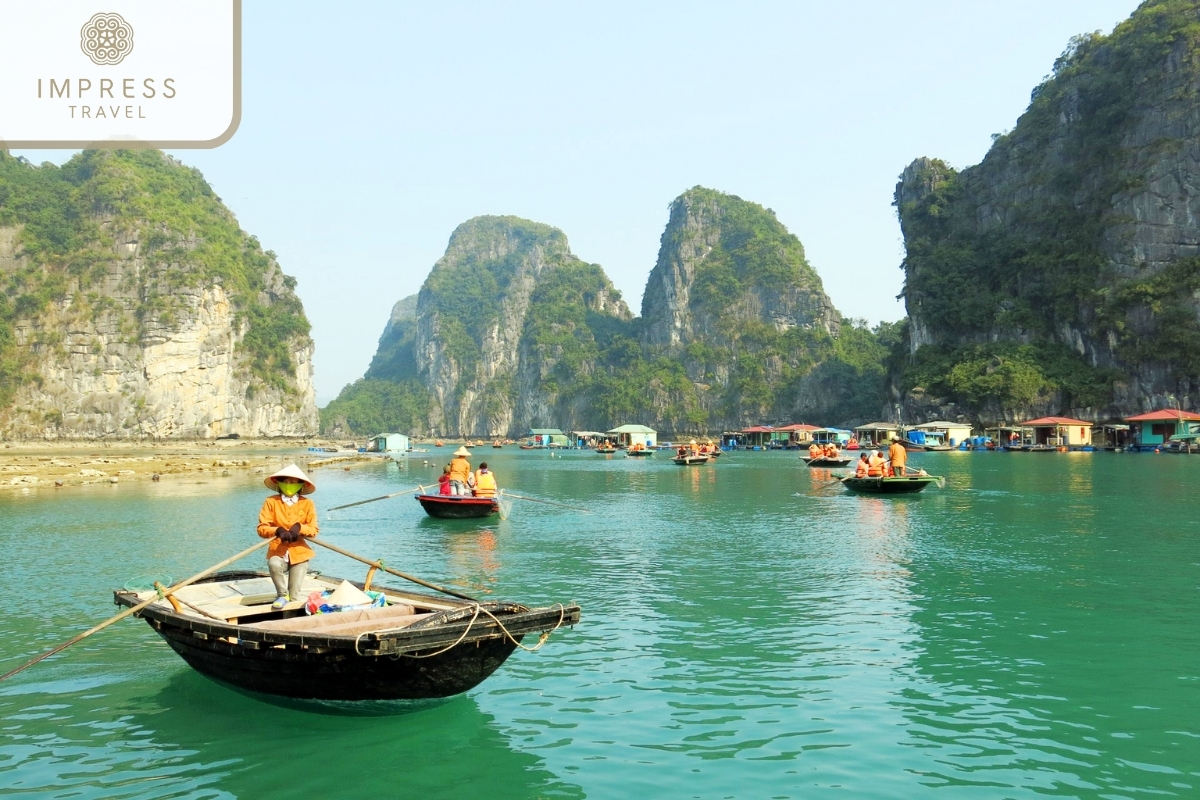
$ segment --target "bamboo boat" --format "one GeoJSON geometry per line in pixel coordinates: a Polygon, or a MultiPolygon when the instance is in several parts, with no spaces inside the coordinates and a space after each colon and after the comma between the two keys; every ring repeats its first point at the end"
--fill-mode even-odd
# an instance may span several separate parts
{"type": "Polygon", "coordinates": [[[627,450],[626,453],[627,457],[652,457],[655,451],[651,449],[644,449],[642,450],[627,450]]]}
{"type": "Polygon", "coordinates": [[[921,492],[931,484],[942,482],[942,478],[935,476],[906,475],[889,477],[869,477],[863,478],[851,477],[841,478],[842,483],[849,491],[861,493],[878,494],[908,494],[921,492]]]}
{"type": "MultiPolygon", "coordinates": [[[[267,572],[231,571],[212,575],[146,607],[138,613],[180,657],[204,676],[240,689],[288,698],[345,701],[402,700],[449,697],[471,689],[495,672],[529,633],[548,635],[552,630],[579,622],[580,608],[575,604],[535,608],[509,602],[475,602],[377,587],[388,603],[383,607],[306,616],[300,600],[274,610],[275,591],[267,572]]],[[[115,604],[130,607],[155,596],[155,591],[116,590],[115,604]]],[[[317,592],[335,589],[342,579],[309,575],[303,589],[317,592]]],[[[368,588],[374,567],[367,576],[368,588]]]]}
{"type": "Polygon", "coordinates": [[[613,454],[617,451],[615,447],[597,447],[594,451],[598,454],[608,455],[613,454]]]}
{"type": "Polygon", "coordinates": [[[672,460],[676,465],[683,466],[703,465],[707,463],[709,459],[707,455],[698,455],[693,455],[675,456],[672,460]]]}
{"type": "Polygon", "coordinates": [[[461,519],[474,518],[482,518],[499,511],[499,505],[496,498],[446,495],[417,494],[416,499],[429,516],[439,518],[461,519]]]}

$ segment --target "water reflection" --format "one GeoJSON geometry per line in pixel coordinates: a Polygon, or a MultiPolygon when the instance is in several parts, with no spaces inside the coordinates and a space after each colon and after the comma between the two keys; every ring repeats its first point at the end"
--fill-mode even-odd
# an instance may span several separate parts
{"type": "Polygon", "coordinates": [[[313,713],[311,708],[288,708],[251,699],[208,681],[180,664],[165,681],[145,672],[97,692],[56,694],[50,702],[39,696],[0,697],[0,716],[4,730],[0,743],[0,784],[22,793],[87,798],[185,797],[296,798],[364,792],[385,796],[517,798],[535,796],[583,797],[582,790],[547,773],[539,757],[514,750],[495,722],[467,697],[431,704],[414,704],[404,715],[387,717],[313,713]],[[283,757],[294,767],[285,771],[275,768],[283,757]]]}

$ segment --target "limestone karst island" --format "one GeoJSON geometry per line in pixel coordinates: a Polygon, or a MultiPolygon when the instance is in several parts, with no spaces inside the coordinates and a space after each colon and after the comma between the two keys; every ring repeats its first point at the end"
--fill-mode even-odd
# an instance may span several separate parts
{"type": "MultiPolygon", "coordinates": [[[[1200,558],[1200,0],[1119,0],[1033,5],[907,4],[529,8],[503,0],[488,6],[351,5],[343,9],[212,2],[235,20],[241,127],[217,148],[95,146],[50,152],[0,140],[0,530],[13,596],[0,620],[0,795],[93,798],[353,796],[455,798],[1200,797],[1200,558]]],[[[71,55],[95,70],[70,80],[161,73],[162,43],[136,7],[114,6],[67,25],[71,55]]],[[[0,63],[30,49],[0,25],[0,63]]]]}

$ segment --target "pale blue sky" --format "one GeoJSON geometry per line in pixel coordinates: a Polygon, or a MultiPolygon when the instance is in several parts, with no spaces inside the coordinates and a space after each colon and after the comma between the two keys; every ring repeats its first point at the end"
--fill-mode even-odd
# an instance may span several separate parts
{"type": "MultiPolygon", "coordinates": [[[[321,406],[364,372],[394,301],[417,291],[456,225],[477,214],[514,214],[560,227],[580,258],[601,264],[636,313],[672,198],[697,183],[769,206],[800,240],[838,310],[873,322],[901,318],[901,238],[891,201],[898,174],[915,156],[938,156],[961,168],[980,161],[994,134],[1011,128],[1072,34],[1111,28],[1135,9],[1136,0],[1075,0],[791,2],[608,2],[348,3],[248,0],[244,5],[244,114],[233,141],[213,151],[177,151],[176,156],[200,169],[247,229],[278,254],[285,271],[295,277],[316,338],[316,381],[321,406]]],[[[60,161],[69,155],[38,151],[27,157],[60,161]]]]}

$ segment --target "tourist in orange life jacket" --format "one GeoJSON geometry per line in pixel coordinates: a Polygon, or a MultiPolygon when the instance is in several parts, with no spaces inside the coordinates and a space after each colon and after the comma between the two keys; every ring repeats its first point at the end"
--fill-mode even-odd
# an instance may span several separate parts
{"type": "Polygon", "coordinates": [[[855,474],[855,478],[864,478],[868,476],[869,468],[869,458],[867,453],[863,452],[857,464],[855,474]]]}
{"type": "Polygon", "coordinates": [[[476,474],[476,482],[474,492],[476,497],[494,498],[497,493],[497,483],[493,472],[490,471],[486,462],[481,462],[480,466],[476,474]]]}
{"type": "Polygon", "coordinates": [[[823,447],[814,441],[809,447],[810,459],[816,459],[822,457],[823,453],[823,447]]]}
{"type": "Polygon", "coordinates": [[[893,436],[891,440],[891,444],[888,452],[892,470],[894,475],[901,476],[905,475],[906,461],[907,451],[901,443],[898,437],[893,436]]]}
{"type": "Polygon", "coordinates": [[[885,459],[879,451],[873,451],[868,460],[868,477],[883,477],[885,468],[885,459]]]}
{"type": "Polygon", "coordinates": [[[260,511],[257,533],[262,538],[272,540],[268,548],[267,558],[269,570],[277,595],[272,607],[278,609],[283,608],[289,600],[303,600],[302,586],[307,572],[307,562],[316,555],[304,539],[318,536],[318,529],[315,505],[305,496],[315,491],[316,487],[296,465],[292,464],[265,478],[264,485],[278,493],[267,498],[260,511]]]}

